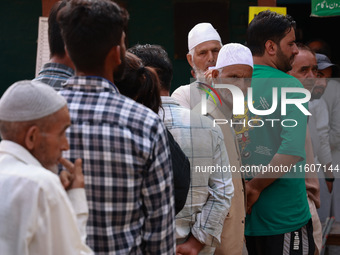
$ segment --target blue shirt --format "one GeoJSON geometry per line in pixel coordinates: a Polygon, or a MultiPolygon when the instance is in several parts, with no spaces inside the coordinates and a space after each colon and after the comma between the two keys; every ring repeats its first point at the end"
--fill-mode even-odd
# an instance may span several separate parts
{"type": "Polygon", "coordinates": [[[68,78],[69,78],[74,75],[74,70],[71,68],[65,65],[57,63],[46,63],[43,67],[43,68],[39,73],[39,74],[34,80],[40,81],[51,86],[56,90],[58,91],[62,88],[62,84],[66,82],[68,78]]]}

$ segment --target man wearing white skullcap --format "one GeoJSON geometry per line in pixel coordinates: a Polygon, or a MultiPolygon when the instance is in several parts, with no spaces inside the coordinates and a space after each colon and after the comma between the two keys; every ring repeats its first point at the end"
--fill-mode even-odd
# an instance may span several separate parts
{"type": "Polygon", "coordinates": [[[74,164],[61,157],[61,152],[70,148],[64,132],[70,124],[70,119],[65,99],[56,93],[54,89],[47,85],[36,81],[21,81],[10,86],[0,99],[0,131],[2,139],[0,146],[0,226],[0,249],[3,254],[47,254],[51,255],[68,254],[94,254],[85,244],[86,235],[85,230],[88,212],[84,187],[84,178],[82,174],[81,160],[79,158],[74,164]],[[63,185],[56,174],[48,170],[55,170],[60,162],[69,172],[69,177],[62,179],[63,185]],[[66,194],[64,187],[69,190],[66,194]]]}
{"type": "MultiPolygon", "coordinates": [[[[221,39],[218,33],[210,23],[199,23],[191,29],[188,35],[188,49],[187,60],[193,70],[194,76],[198,81],[204,80],[205,76],[204,73],[211,67],[215,66],[219,50],[221,49],[222,45],[221,39]]],[[[195,81],[190,84],[181,86],[173,92],[172,96],[183,106],[187,108],[193,108],[197,104],[196,100],[191,101],[190,96],[192,87],[196,87],[198,85],[195,81]]]]}
{"type": "MultiPolygon", "coordinates": [[[[244,134],[245,128],[236,130],[236,134],[229,124],[219,125],[224,135],[224,142],[227,149],[230,165],[238,171],[232,171],[232,177],[234,188],[234,194],[229,213],[224,222],[221,237],[221,246],[216,249],[215,254],[220,255],[247,254],[244,242],[245,203],[245,188],[243,175],[241,174],[240,169],[242,164],[239,149],[239,143],[246,142],[244,134]]],[[[253,70],[253,60],[252,55],[249,49],[241,44],[237,43],[230,43],[223,46],[219,52],[215,67],[210,67],[206,75],[213,78],[214,83],[232,84],[241,89],[245,95],[249,86],[253,70]]],[[[206,108],[208,116],[216,120],[221,119],[230,121],[232,117],[233,102],[230,90],[222,88],[216,90],[220,97],[222,104],[219,103],[215,104],[210,96],[207,101],[206,108]]],[[[191,102],[197,105],[192,109],[196,112],[201,113],[202,104],[201,101],[201,90],[193,87],[190,92],[191,96],[191,102]]],[[[205,87],[202,85],[197,88],[205,87]]]]}
{"type": "MultiPolygon", "coordinates": [[[[241,44],[237,43],[230,43],[223,46],[218,55],[217,62],[215,67],[210,67],[212,77],[216,79],[217,78],[223,79],[232,78],[238,78],[237,80],[229,81],[228,82],[239,87],[246,96],[247,89],[250,85],[250,78],[252,77],[253,67],[253,60],[251,52],[247,47],[241,44]],[[245,80],[245,78],[249,80],[245,80]]],[[[232,103],[233,103],[231,95],[230,90],[226,89],[218,89],[218,92],[221,93],[222,98],[230,109],[234,109],[232,103]]],[[[223,80],[219,83],[224,83],[223,80]]]]}

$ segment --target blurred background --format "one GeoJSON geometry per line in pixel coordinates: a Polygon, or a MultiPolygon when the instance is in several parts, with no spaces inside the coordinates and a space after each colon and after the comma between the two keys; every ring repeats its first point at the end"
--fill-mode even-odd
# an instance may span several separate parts
{"type": "MultiPolygon", "coordinates": [[[[120,0],[115,1],[128,10],[130,17],[127,33],[127,48],[137,43],[143,44],[147,43],[162,45],[167,51],[174,66],[174,77],[172,85],[172,91],[181,85],[190,83],[190,67],[186,60],[187,46],[187,34],[194,25],[201,22],[211,22],[220,34],[224,44],[231,42],[244,43],[248,19],[249,6],[268,5],[281,7],[287,7],[287,12],[297,21],[297,40],[303,42],[316,38],[321,38],[330,44],[332,51],[332,61],[336,63],[340,62],[339,38],[336,34],[340,25],[340,16],[326,17],[311,17],[311,0],[260,0],[256,1],[236,0],[209,0],[204,1],[186,0],[120,0]]],[[[0,95],[15,81],[34,78],[35,74],[39,16],[48,16],[50,8],[56,0],[2,0],[0,11],[0,95]]]]}

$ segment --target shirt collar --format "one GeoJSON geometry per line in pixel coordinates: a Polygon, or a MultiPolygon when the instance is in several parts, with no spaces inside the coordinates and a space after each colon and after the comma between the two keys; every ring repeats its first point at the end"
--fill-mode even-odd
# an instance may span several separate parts
{"type": "Polygon", "coordinates": [[[43,69],[38,73],[41,74],[48,71],[51,71],[56,72],[54,71],[62,72],[68,75],[69,76],[73,76],[74,74],[74,70],[70,67],[66,65],[58,63],[46,63],[45,65],[44,63],[43,69]]]}
{"type": "Polygon", "coordinates": [[[14,142],[7,140],[2,140],[0,143],[0,153],[10,154],[11,155],[21,161],[27,164],[29,164],[42,167],[42,166],[38,160],[26,149],[20,145],[14,142]]]}
{"type": "Polygon", "coordinates": [[[98,76],[74,76],[70,78],[61,86],[66,87],[72,85],[82,85],[102,87],[106,88],[113,91],[117,93],[119,93],[119,91],[117,87],[110,81],[102,77],[98,76]]]}
{"type": "Polygon", "coordinates": [[[163,105],[166,104],[172,104],[180,106],[179,105],[179,104],[175,99],[168,96],[161,96],[161,100],[163,105]]]}

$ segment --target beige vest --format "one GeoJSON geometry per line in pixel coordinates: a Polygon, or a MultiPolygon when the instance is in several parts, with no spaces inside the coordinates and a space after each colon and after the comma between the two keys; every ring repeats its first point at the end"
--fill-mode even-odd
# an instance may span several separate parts
{"type": "MultiPolygon", "coordinates": [[[[245,209],[246,207],[245,184],[243,176],[240,171],[233,173],[232,174],[234,189],[234,197],[232,198],[230,210],[225,220],[221,236],[221,246],[216,249],[215,254],[220,255],[238,255],[242,254],[244,239],[245,209]]],[[[229,123],[224,125],[219,125],[224,136],[224,140],[228,155],[230,164],[231,166],[235,166],[238,171],[241,168],[241,158],[237,141],[233,131],[229,123]]],[[[214,119],[225,119],[227,118],[217,106],[211,101],[207,99],[207,114],[214,119]]],[[[198,103],[193,110],[201,115],[201,103],[198,103]]]]}

